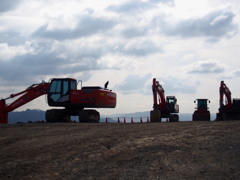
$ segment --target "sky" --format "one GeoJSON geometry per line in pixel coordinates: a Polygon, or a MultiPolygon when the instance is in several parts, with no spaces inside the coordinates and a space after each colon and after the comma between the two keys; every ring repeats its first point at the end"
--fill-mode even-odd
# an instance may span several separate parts
{"type": "MultiPolygon", "coordinates": [[[[129,113],[147,111],[152,110],[153,100],[151,87],[153,78],[157,79],[163,87],[166,95],[173,95],[177,97],[181,113],[192,113],[195,107],[194,100],[198,98],[206,98],[210,100],[210,112],[214,113],[218,111],[219,103],[219,92],[220,80],[224,81],[231,91],[234,98],[240,97],[240,35],[239,31],[240,23],[240,0],[203,0],[199,1],[185,0],[122,0],[118,1],[104,0],[99,1],[91,0],[13,0],[9,1],[0,0],[0,99],[21,91],[33,84],[59,77],[63,78],[70,77],[83,81],[83,86],[104,86],[105,81],[109,81],[108,88],[117,93],[117,105],[115,109],[98,109],[101,114],[129,113]]],[[[41,97],[16,110],[35,109],[49,109],[44,97],[41,97]]]]}

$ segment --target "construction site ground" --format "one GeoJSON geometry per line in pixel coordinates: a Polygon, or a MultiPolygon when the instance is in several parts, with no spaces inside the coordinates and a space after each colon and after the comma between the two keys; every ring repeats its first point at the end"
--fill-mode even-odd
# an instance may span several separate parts
{"type": "Polygon", "coordinates": [[[135,123],[131,124],[105,123],[94,124],[72,123],[59,123],[55,124],[45,123],[38,123],[7,125],[0,125],[0,179],[14,179],[56,180],[65,179],[69,180],[86,179],[127,179],[131,180],[150,179],[234,179],[240,179],[240,121],[218,122],[188,122],[166,123],[135,123]]]}

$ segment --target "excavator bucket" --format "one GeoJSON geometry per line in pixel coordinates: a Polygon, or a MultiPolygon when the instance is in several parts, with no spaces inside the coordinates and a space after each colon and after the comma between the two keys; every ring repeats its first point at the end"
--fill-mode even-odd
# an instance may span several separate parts
{"type": "Polygon", "coordinates": [[[8,112],[5,111],[6,105],[6,103],[4,99],[0,100],[0,124],[7,124],[8,122],[8,112]]]}
{"type": "Polygon", "coordinates": [[[154,110],[150,111],[150,122],[161,122],[161,111],[159,110],[154,110]]]}

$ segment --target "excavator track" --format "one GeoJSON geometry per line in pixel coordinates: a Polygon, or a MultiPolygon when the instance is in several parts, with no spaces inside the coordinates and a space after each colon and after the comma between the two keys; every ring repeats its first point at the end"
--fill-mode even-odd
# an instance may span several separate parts
{"type": "Polygon", "coordinates": [[[70,116],[65,109],[50,109],[52,110],[47,110],[45,116],[46,121],[49,122],[70,122],[71,120],[70,121],[70,116]]]}
{"type": "Polygon", "coordinates": [[[79,122],[82,123],[99,123],[100,117],[100,115],[98,111],[94,110],[78,110],[60,109],[49,109],[51,110],[47,110],[45,116],[47,122],[71,122],[71,116],[78,116],[79,118],[79,122]]]}
{"type": "Polygon", "coordinates": [[[178,114],[170,114],[169,117],[169,122],[179,122],[179,118],[178,114]]]}
{"type": "Polygon", "coordinates": [[[98,111],[94,110],[80,110],[79,113],[79,122],[82,123],[99,123],[100,117],[100,115],[98,111]]]}

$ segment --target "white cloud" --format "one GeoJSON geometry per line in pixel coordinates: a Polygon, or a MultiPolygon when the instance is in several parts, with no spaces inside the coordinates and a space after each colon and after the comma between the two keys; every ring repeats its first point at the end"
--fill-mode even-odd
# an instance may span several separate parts
{"type": "Polygon", "coordinates": [[[162,52],[162,49],[158,47],[153,43],[155,42],[149,41],[138,39],[135,40],[132,40],[122,45],[118,51],[119,52],[126,55],[142,56],[146,56],[150,54],[152,54],[156,52],[162,52]]]}
{"type": "Polygon", "coordinates": [[[198,83],[197,81],[193,82],[190,80],[180,77],[175,77],[170,75],[168,76],[162,76],[158,78],[157,79],[164,88],[168,95],[171,94],[180,94],[178,93],[185,94],[194,94],[196,92],[196,88],[198,83]]]}
{"type": "Polygon", "coordinates": [[[183,38],[202,37],[217,39],[235,33],[237,30],[237,26],[233,22],[234,17],[235,15],[230,11],[222,11],[219,10],[211,12],[210,13],[202,17],[192,18],[190,18],[173,23],[169,23],[164,20],[160,20],[159,23],[160,28],[163,33],[169,36],[179,36],[183,38]]]}
{"type": "Polygon", "coordinates": [[[200,61],[191,65],[186,69],[188,69],[188,73],[197,74],[207,74],[211,73],[216,74],[223,73],[225,70],[226,66],[222,64],[217,62],[218,61],[209,60],[207,61],[200,61]]]}
{"type": "Polygon", "coordinates": [[[128,1],[122,4],[118,5],[111,5],[106,9],[112,11],[119,13],[136,13],[140,11],[150,9],[155,7],[154,5],[147,2],[140,1],[136,0],[131,0],[133,1],[128,1]]]}
{"type": "Polygon", "coordinates": [[[125,94],[130,94],[143,93],[144,95],[145,87],[145,83],[146,85],[149,81],[151,77],[151,75],[149,74],[143,76],[135,74],[132,74],[128,75],[126,79],[125,79],[113,88],[121,91],[125,94]]]}
{"type": "Polygon", "coordinates": [[[109,30],[114,26],[116,22],[114,20],[108,19],[99,18],[99,17],[86,16],[84,17],[80,17],[76,27],[73,29],[68,28],[62,29],[50,29],[49,30],[48,25],[44,25],[37,30],[37,31],[33,33],[33,36],[45,38],[60,40],[70,39],[74,39],[76,38],[90,36],[94,34],[105,32],[109,30]]]}
{"type": "Polygon", "coordinates": [[[2,60],[7,61],[5,60],[9,60],[17,56],[19,56],[27,53],[27,49],[23,46],[10,46],[6,43],[2,43],[4,44],[0,44],[0,61],[2,60]]]}

